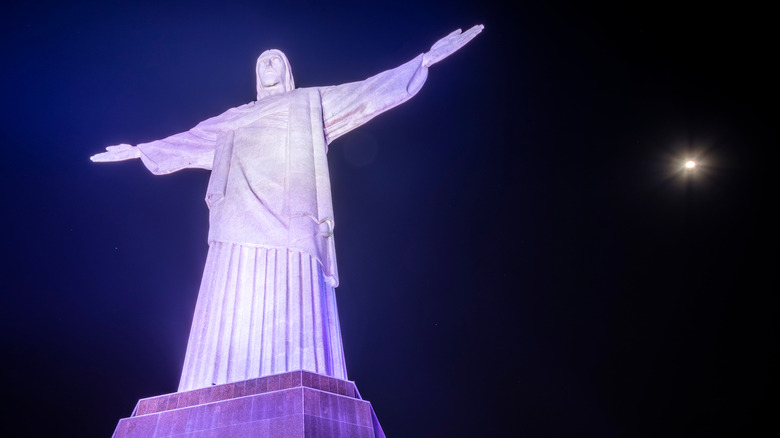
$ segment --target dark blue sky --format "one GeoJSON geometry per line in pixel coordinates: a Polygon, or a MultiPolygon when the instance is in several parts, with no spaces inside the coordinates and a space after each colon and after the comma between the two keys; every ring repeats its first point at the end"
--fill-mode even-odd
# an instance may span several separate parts
{"type": "Polygon", "coordinates": [[[155,178],[138,162],[97,165],[87,159],[109,144],[146,142],[189,129],[199,121],[254,99],[254,60],[263,49],[279,48],[288,55],[298,87],[329,85],[362,79],[411,59],[453,29],[483,23],[487,29],[466,48],[434,67],[419,96],[332,144],[330,156],[341,286],[337,290],[348,372],[392,437],[479,436],[579,437],[750,436],[764,426],[776,431],[778,350],[775,195],[770,166],[777,151],[775,33],[767,11],[684,2],[627,4],[524,1],[510,8],[497,1],[452,2],[420,0],[379,3],[267,2],[147,2],[36,3],[0,12],[3,179],[2,318],[0,322],[8,418],[25,423],[31,435],[107,437],[140,398],[176,391],[207,246],[206,171],[192,170],[155,178]],[[683,158],[697,156],[702,166],[689,176],[677,172],[683,158]]]}

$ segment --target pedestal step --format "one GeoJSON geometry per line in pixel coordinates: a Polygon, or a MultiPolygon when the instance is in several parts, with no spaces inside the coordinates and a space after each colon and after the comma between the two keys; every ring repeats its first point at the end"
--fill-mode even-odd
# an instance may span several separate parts
{"type": "Polygon", "coordinates": [[[193,438],[235,437],[314,438],[336,437],[345,438],[385,438],[369,402],[361,399],[353,382],[342,380],[305,371],[287,373],[143,399],[139,401],[131,417],[120,420],[113,438],[156,438],[160,437],[193,438]]]}

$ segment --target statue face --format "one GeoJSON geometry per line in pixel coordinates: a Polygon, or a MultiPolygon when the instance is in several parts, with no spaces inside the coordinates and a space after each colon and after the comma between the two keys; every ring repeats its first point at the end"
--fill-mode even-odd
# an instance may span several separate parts
{"type": "Polygon", "coordinates": [[[282,84],[286,67],[283,60],[277,54],[269,54],[269,56],[261,57],[258,63],[258,74],[264,87],[272,87],[285,84],[282,84]]]}
{"type": "Polygon", "coordinates": [[[276,49],[273,49],[262,52],[257,61],[255,71],[257,82],[257,99],[272,95],[289,92],[293,90],[295,86],[289,62],[283,52],[276,49]]]}

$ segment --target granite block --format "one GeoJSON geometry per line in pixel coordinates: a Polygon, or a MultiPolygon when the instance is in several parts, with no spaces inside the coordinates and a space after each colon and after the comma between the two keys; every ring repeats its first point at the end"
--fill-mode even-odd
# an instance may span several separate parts
{"type": "Polygon", "coordinates": [[[213,428],[223,428],[235,424],[235,414],[240,408],[241,400],[237,399],[227,400],[220,403],[215,403],[214,423],[213,428]]]}
{"type": "Polygon", "coordinates": [[[213,400],[211,400],[211,395],[212,387],[206,387],[208,388],[204,388],[196,390],[198,394],[199,398],[199,404],[204,404],[209,403],[213,400]]]}
{"type": "Polygon", "coordinates": [[[155,402],[154,404],[154,408],[152,412],[160,412],[166,410],[167,410],[168,402],[168,395],[164,396],[159,396],[154,398],[155,402]]]}
{"type": "Polygon", "coordinates": [[[303,419],[304,417],[304,436],[307,437],[313,437],[312,432],[314,429],[316,425],[316,420],[314,416],[304,414],[303,419]]]}
{"type": "Polygon", "coordinates": [[[311,387],[313,387],[312,381],[313,375],[312,373],[306,371],[302,371],[301,374],[301,378],[302,386],[311,387]]]}
{"type": "Polygon", "coordinates": [[[348,423],[353,424],[357,424],[357,406],[356,406],[359,402],[353,399],[349,399],[345,397],[338,397],[339,409],[339,421],[348,423]]]}
{"type": "Polygon", "coordinates": [[[187,422],[186,432],[196,432],[205,429],[207,421],[205,417],[208,413],[207,405],[200,405],[189,408],[190,412],[187,422]]]}
{"type": "Polygon", "coordinates": [[[326,437],[322,430],[323,428],[323,419],[319,417],[307,415],[304,415],[304,437],[311,438],[326,437]]]}
{"type": "Polygon", "coordinates": [[[328,391],[329,389],[328,377],[326,376],[321,376],[323,375],[319,376],[319,380],[318,384],[317,389],[324,391],[328,391]]]}
{"type": "Polygon", "coordinates": [[[255,394],[259,394],[263,393],[268,392],[267,383],[268,379],[265,377],[261,377],[263,378],[254,379],[255,385],[255,394]]]}
{"type": "Polygon", "coordinates": [[[292,385],[292,387],[297,387],[302,386],[302,374],[303,372],[299,370],[300,371],[294,371],[290,373],[291,377],[292,385]]]}
{"type": "Polygon", "coordinates": [[[192,410],[188,409],[177,409],[160,413],[155,437],[164,437],[173,435],[184,434],[186,431],[189,415],[192,410]]]}
{"type": "Polygon", "coordinates": [[[351,382],[347,381],[345,387],[345,395],[352,398],[356,398],[355,390],[355,386],[353,382],[351,382]]]}
{"type": "Polygon", "coordinates": [[[276,391],[280,389],[280,382],[279,375],[273,375],[267,377],[267,392],[276,391]]]}
{"type": "Polygon", "coordinates": [[[332,414],[331,399],[330,394],[321,391],[319,399],[319,412],[316,414],[320,417],[328,419],[332,419],[332,414]]]}
{"type": "Polygon", "coordinates": [[[346,423],[340,423],[341,431],[341,436],[345,437],[354,438],[375,438],[372,428],[346,423]]]}
{"type": "Polygon", "coordinates": [[[200,407],[202,411],[202,415],[200,417],[200,422],[196,430],[208,430],[214,428],[218,419],[217,417],[219,413],[217,409],[218,405],[209,403],[200,407]]]}
{"type": "Polygon", "coordinates": [[[246,393],[246,382],[248,381],[239,381],[241,382],[237,382],[233,383],[233,397],[242,397],[248,395],[250,395],[246,393]]]}
{"type": "Polygon", "coordinates": [[[139,401],[138,405],[138,409],[136,415],[144,415],[152,413],[156,411],[157,399],[155,396],[155,398],[143,399],[139,401]]]}
{"type": "Polygon", "coordinates": [[[328,377],[320,374],[317,389],[319,389],[323,391],[328,391],[329,389],[328,377]]]}
{"type": "Polygon", "coordinates": [[[155,432],[158,420],[158,414],[153,414],[119,420],[120,421],[114,436],[125,438],[144,438],[153,437],[155,432]]]}
{"type": "Polygon", "coordinates": [[[292,415],[270,419],[269,433],[269,437],[290,438],[302,437],[304,433],[303,423],[304,424],[302,413],[297,415],[292,415]]]}
{"type": "Polygon", "coordinates": [[[180,393],[177,408],[184,408],[192,406],[199,404],[199,393],[196,391],[187,391],[187,392],[180,393]]]}
{"type": "Polygon", "coordinates": [[[160,412],[172,409],[175,409],[178,402],[178,394],[174,393],[174,394],[154,397],[142,400],[139,403],[139,411],[138,415],[142,415],[160,412]]]}
{"type": "Polygon", "coordinates": [[[292,387],[291,373],[285,373],[279,375],[279,380],[280,384],[279,389],[288,389],[292,387]]]}
{"type": "Polygon", "coordinates": [[[319,436],[325,437],[329,437],[333,436],[334,428],[333,421],[329,419],[320,417],[317,421],[318,423],[318,430],[319,436]]]}
{"type": "Polygon", "coordinates": [[[213,430],[211,436],[215,438],[223,437],[238,438],[258,438],[271,437],[269,430],[270,420],[262,420],[260,421],[233,425],[213,430]]]}
{"type": "Polygon", "coordinates": [[[252,397],[251,396],[252,403],[252,407],[251,420],[255,421],[267,419],[271,417],[270,411],[270,407],[268,402],[268,398],[264,395],[257,395],[252,397]]]}
{"type": "Polygon", "coordinates": [[[246,397],[237,399],[235,401],[233,416],[233,424],[238,424],[252,422],[253,399],[246,397]]]}
{"type": "Polygon", "coordinates": [[[233,398],[233,384],[227,384],[225,385],[219,385],[211,387],[211,400],[209,401],[215,402],[228,399],[233,398]]]}
{"type": "Polygon", "coordinates": [[[242,432],[246,435],[238,435],[235,437],[241,437],[245,436],[255,438],[263,438],[267,437],[271,438],[270,431],[270,420],[265,420],[255,421],[243,425],[242,432]]]}
{"type": "Polygon", "coordinates": [[[244,385],[245,395],[253,395],[257,393],[257,389],[256,385],[257,383],[257,379],[252,379],[244,381],[244,385]]]}
{"type": "Polygon", "coordinates": [[[338,434],[334,436],[342,437],[343,436],[350,436],[350,437],[360,432],[357,429],[361,428],[359,426],[352,424],[340,422],[336,422],[338,429],[338,434]]]}
{"type": "Polygon", "coordinates": [[[304,414],[315,416],[319,416],[319,411],[320,401],[319,403],[320,392],[309,388],[304,388],[304,399],[303,404],[304,414]]]}
{"type": "Polygon", "coordinates": [[[202,415],[202,410],[200,406],[194,406],[196,407],[187,408],[188,412],[189,412],[185,428],[185,432],[189,433],[193,432],[197,430],[197,426],[199,422],[198,416],[202,415]]]}
{"type": "Polygon", "coordinates": [[[278,391],[273,392],[265,394],[269,401],[271,415],[270,418],[281,417],[287,415],[284,402],[285,398],[285,393],[278,391]]]}
{"type": "Polygon", "coordinates": [[[328,388],[324,390],[326,390],[332,393],[337,394],[338,392],[338,383],[339,379],[328,377],[328,388]]]}
{"type": "Polygon", "coordinates": [[[361,425],[359,426],[373,427],[373,422],[370,403],[364,401],[355,403],[356,419],[356,424],[361,425]]]}
{"type": "Polygon", "coordinates": [[[335,421],[340,421],[339,396],[334,394],[327,394],[330,400],[329,402],[331,410],[331,419],[335,421]]]}
{"type": "Polygon", "coordinates": [[[340,429],[338,421],[330,419],[322,419],[324,426],[324,431],[327,435],[324,436],[331,437],[340,437],[340,429]]]}
{"type": "Polygon", "coordinates": [[[302,388],[298,387],[299,388],[292,388],[284,392],[285,396],[285,412],[288,414],[297,414],[303,412],[303,397],[302,388]]]}
{"type": "Polygon", "coordinates": [[[180,397],[180,393],[175,393],[170,395],[167,399],[167,405],[165,410],[173,410],[178,408],[178,402],[180,397]]]}

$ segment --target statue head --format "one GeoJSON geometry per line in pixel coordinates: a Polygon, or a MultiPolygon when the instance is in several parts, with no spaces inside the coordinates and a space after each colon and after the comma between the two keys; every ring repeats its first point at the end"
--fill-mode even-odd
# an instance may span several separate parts
{"type": "Polygon", "coordinates": [[[271,95],[292,91],[295,87],[291,70],[288,60],[284,53],[276,49],[272,49],[264,52],[258,57],[256,65],[257,93],[257,99],[271,95]]]}

